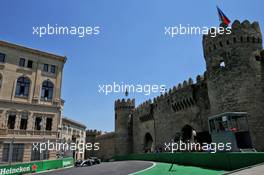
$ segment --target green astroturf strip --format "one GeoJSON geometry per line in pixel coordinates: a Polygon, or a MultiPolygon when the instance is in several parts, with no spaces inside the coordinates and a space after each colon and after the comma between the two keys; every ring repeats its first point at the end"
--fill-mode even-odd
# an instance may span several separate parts
{"type": "Polygon", "coordinates": [[[196,167],[190,166],[185,166],[174,164],[170,172],[169,170],[172,164],[164,163],[156,163],[156,166],[148,170],[138,173],[134,174],[137,175],[219,175],[224,173],[226,171],[213,170],[196,167]]]}

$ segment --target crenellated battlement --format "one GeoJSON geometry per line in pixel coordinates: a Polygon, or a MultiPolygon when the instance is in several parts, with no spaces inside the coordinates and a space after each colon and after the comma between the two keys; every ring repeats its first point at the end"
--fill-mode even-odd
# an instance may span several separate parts
{"type": "Polygon", "coordinates": [[[134,114],[139,117],[140,120],[143,121],[147,121],[153,119],[153,115],[152,110],[153,112],[152,108],[153,110],[153,104],[151,100],[148,100],[144,102],[138,106],[135,110],[134,114]]]}
{"type": "Polygon", "coordinates": [[[144,102],[138,106],[135,110],[137,112],[141,112],[145,110],[146,108],[150,108],[151,104],[153,104],[151,100],[148,100],[144,102]]]}
{"type": "Polygon", "coordinates": [[[173,87],[169,89],[169,91],[155,98],[154,98],[153,102],[163,101],[165,99],[170,97],[174,94],[177,93],[181,94],[185,91],[184,90],[190,89],[193,85],[198,85],[205,81],[207,76],[205,71],[204,75],[197,75],[195,84],[192,78],[190,78],[187,80],[183,81],[183,83],[179,83],[177,86],[173,86],[173,87]]]}
{"type": "Polygon", "coordinates": [[[205,71],[203,75],[198,75],[196,78],[196,83],[199,84],[203,83],[207,78],[207,72],[205,71]]]}
{"type": "Polygon", "coordinates": [[[201,86],[202,83],[206,83],[207,75],[206,71],[203,75],[197,75],[196,80],[195,84],[192,78],[190,78],[180,83],[176,86],[173,86],[169,91],[154,98],[153,101],[149,100],[146,101],[139,105],[136,109],[134,114],[139,117],[142,118],[146,118],[151,119],[151,114],[153,109],[157,109],[161,110],[166,108],[171,107],[174,112],[185,109],[192,106],[193,105],[195,105],[196,101],[196,97],[194,96],[194,92],[196,89],[196,87],[201,86]]]}
{"type": "Polygon", "coordinates": [[[187,80],[183,81],[183,83],[179,83],[177,86],[173,86],[172,89],[169,89],[168,95],[172,95],[171,94],[176,92],[177,91],[185,88],[189,86],[193,85],[193,79],[191,78],[189,78],[187,82],[187,80]]]}
{"type": "Polygon", "coordinates": [[[126,99],[128,100],[123,99],[121,100],[119,99],[115,101],[115,110],[120,109],[131,109],[135,108],[135,99],[126,99]]]}
{"type": "Polygon", "coordinates": [[[248,48],[250,44],[251,45],[256,48],[258,48],[262,47],[262,37],[260,27],[258,22],[255,22],[251,23],[247,20],[246,20],[241,23],[237,20],[235,20],[232,25],[232,27],[228,29],[228,28],[224,29],[226,30],[224,34],[219,34],[219,31],[215,37],[212,36],[212,33],[214,33],[215,28],[212,28],[208,35],[204,35],[203,38],[203,42],[204,54],[206,58],[209,57],[222,54],[223,51],[228,51],[233,48],[241,47],[248,48]]]}

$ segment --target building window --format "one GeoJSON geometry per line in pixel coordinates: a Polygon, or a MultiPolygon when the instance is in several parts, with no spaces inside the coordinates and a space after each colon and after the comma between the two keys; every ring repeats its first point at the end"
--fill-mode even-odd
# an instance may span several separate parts
{"type": "Polygon", "coordinates": [[[52,82],[48,80],[47,80],[43,82],[42,87],[41,97],[42,99],[46,99],[51,100],[53,96],[53,92],[54,86],[52,82]]]}
{"type": "Polygon", "coordinates": [[[28,68],[32,68],[33,66],[33,61],[32,60],[28,60],[27,66],[28,68]]]}
{"type": "Polygon", "coordinates": [[[24,144],[13,144],[13,149],[12,162],[22,162],[23,160],[24,148],[24,144]]]}
{"type": "Polygon", "coordinates": [[[8,162],[9,154],[9,145],[11,144],[7,143],[3,145],[2,161],[4,162],[8,162]]]}
{"type": "Polygon", "coordinates": [[[71,134],[72,130],[73,129],[69,126],[71,125],[68,125],[68,134],[71,134]]]}
{"type": "Polygon", "coordinates": [[[66,133],[67,133],[67,127],[64,123],[63,125],[63,132],[66,133]]]}
{"type": "Polygon", "coordinates": [[[50,71],[51,73],[55,73],[56,71],[56,66],[55,65],[51,65],[51,70],[50,71]]]}
{"type": "Polygon", "coordinates": [[[45,160],[49,159],[49,150],[47,149],[45,149],[42,154],[43,154],[43,159],[41,160],[45,160]]]}
{"type": "Polygon", "coordinates": [[[0,62],[3,63],[5,62],[5,56],[7,56],[3,53],[0,53],[0,62]]]}
{"type": "Polygon", "coordinates": [[[9,115],[8,117],[8,121],[7,125],[8,129],[14,129],[15,128],[16,116],[17,115],[9,115]]]}
{"type": "Polygon", "coordinates": [[[19,79],[18,77],[16,88],[16,96],[28,97],[29,93],[30,81],[27,77],[20,77],[19,79]]]}
{"type": "MultiPolygon", "coordinates": [[[[24,144],[20,144],[16,143],[15,145],[14,142],[12,146],[13,148],[12,153],[13,151],[13,153],[11,157],[12,157],[12,162],[21,162],[23,161],[24,149],[24,144]]],[[[4,162],[8,162],[9,160],[8,161],[9,155],[10,145],[9,143],[5,143],[3,147],[3,152],[2,161],[4,162]]]]}
{"type": "Polygon", "coordinates": [[[25,58],[20,58],[19,62],[19,66],[24,67],[25,67],[25,60],[26,62],[25,58]]]}
{"type": "Polygon", "coordinates": [[[28,115],[26,114],[22,114],[20,122],[20,129],[22,130],[26,130],[27,129],[28,115]]]}
{"type": "Polygon", "coordinates": [[[31,161],[35,161],[40,160],[40,150],[35,148],[34,147],[34,150],[32,146],[31,155],[31,161]]]}
{"type": "Polygon", "coordinates": [[[44,64],[43,69],[44,72],[48,72],[49,66],[48,64],[44,64]]]}
{"type": "Polygon", "coordinates": [[[44,160],[49,159],[49,153],[48,149],[46,149],[40,153],[39,144],[36,149],[36,147],[32,146],[31,153],[31,161],[44,160]]]}
{"type": "Polygon", "coordinates": [[[36,117],[35,120],[35,130],[41,130],[42,118],[40,117],[36,117]]]}
{"type": "Polygon", "coordinates": [[[52,129],[52,118],[47,118],[46,121],[46,129],[47,131],[51,131],[52,129]]]}

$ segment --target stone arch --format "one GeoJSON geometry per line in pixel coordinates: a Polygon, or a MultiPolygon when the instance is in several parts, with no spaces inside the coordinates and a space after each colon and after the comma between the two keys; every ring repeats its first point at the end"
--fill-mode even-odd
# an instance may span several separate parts
{"type": "Polygon", "coordinates": [[[181,139],[181,132],[176,132],[173,139],[175,143],[176,142],[179,142],[181,139]]]}
{"type": "Polygon", "coordinates": [[[195,129],[190,125],[186,124],[187,125],[184,125],[181,131],[182,141],[185,142],[193,142],[195,141],[196,133],[195,129]]]}
{"type": "Polygon", "coordinates": [[[153,138],[149,132],[145,134],[144,139],[144,152],[153,152],[154,150],[154,145],[153,138]]]}

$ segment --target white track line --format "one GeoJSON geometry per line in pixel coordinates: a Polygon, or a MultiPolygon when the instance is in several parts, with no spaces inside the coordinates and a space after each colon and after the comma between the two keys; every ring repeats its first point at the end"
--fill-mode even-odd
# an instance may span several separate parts
{"type": "Polygon", "coordinates": [[[31,175],[44,173],[56,171],[62,170],[65,169],[72,168],[75,166],[69,166],[67,167],[54,169],[46,170],[32,173],[26,174],[24,175],[31,175]]]}
{"type": "Polygon", "coordinates": [[[151,162],[152,164],[153,165],[147,168],[133,173],[127,175],[135,175],[135,174],[143,172],[148,170],[151,169],[156,166],[156,163],[155,162],[151,162]]]}

